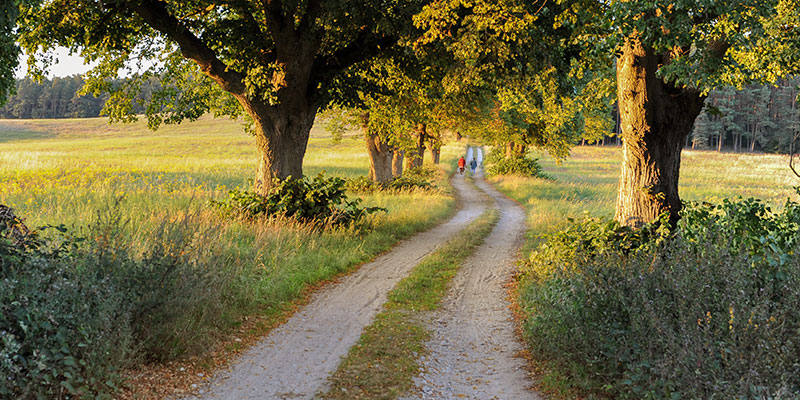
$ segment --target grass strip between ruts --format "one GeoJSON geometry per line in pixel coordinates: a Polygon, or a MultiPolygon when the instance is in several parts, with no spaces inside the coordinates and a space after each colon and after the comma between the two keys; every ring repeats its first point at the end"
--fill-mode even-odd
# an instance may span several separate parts
{"type": "Polygon", "coordinates": [[[484,240],[498,220],[498,211],[493,208],[483,213],[476,221],[460,232],[450,241],[415,267],[409,276],[400,281],[389,293],[384,309],[364,331],[356,345],[352,347],[335,372],[329,379],[330,388],[322,397],[328,399],[394,399],[408,392],[413,384],[413,377],[419,373],[419,358],[427,352],[424,345],[431,335],[420,313],[437,309],[447,292],[450,282],[465,261],[484,240]]]}

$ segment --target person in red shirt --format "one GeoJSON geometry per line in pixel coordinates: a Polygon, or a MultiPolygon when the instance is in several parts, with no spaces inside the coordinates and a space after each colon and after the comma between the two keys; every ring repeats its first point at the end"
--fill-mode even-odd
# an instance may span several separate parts
{"type": "Polygon", "coordinates": [[[463,174],[465,170],[466,162],[463,156],[458,160],[458,166],[460,175],[464,175],[463,174]]]}

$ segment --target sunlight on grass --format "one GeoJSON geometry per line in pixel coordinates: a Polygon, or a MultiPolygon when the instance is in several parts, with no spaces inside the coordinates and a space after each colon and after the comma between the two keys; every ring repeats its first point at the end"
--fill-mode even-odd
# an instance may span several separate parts
{"type": "MultiPolygon", "coordinates": [[[[0,121],[0,203],[10,206],[32,227],[64,224],[74,230],[95,220],[98,214],[112,208],[120,197],[118,211],[129,222],[128,241],[146,243],[155,228],[165,220],[189,213],[200,214],[200,230],[213,230],[237,278],[232,284],[238,309],[226,311],[229,325],[240,316],[255,312],[273,313],[300,297],[309,286],[334,277],[388,249],[399,240],[436,224],[453,212],[454,200],[445,192],[413,191],[392,194],[376,193],[362,196],[364,206],[380,206],[389,212],[373,214],[362,223],[366,229],[344,228],[317,230],[304,225],[281,219],[253,222],[222,218],[206,208],[207,200],[225,198],[229,189],[249,189],[255,171],[257,154],[253,138],[247,135],[237,121],[205,117],[196,122],[164,127],[156,132],[148,131],[143,121],[129,125],[108,125],[106,119],[0,121]]],[[[316,125],[305,158],[305,173],[312,176],[324,171],[327,176],[352,177],[368,174],[368,159],[361,135],[349,135],[336,144],[328,132],[316,125]]]]}
{"type": "MultiPolygon", "coordinates": [[[[571,157],[559,163],[547,155],[538,155],[545,173],[555,179],[551,181],[543,179],[518,177],[499,177],[490,179],[498,188],[524,206],[528,214],[529,235],[531,239],[542,233],[551,232],[564,226],[568,217],[580,219],[584,216],[602,216],[613,217],[621,160],[621,147],[610,147],[581,146],[573,148],[571,157]]],[[[800,184],[800,180],[792,174],[788,167],[788,157],[784,155],[718,153],[711,151],[684,151],[681,164],[680,194],[684,200],[718,202],[725,198],[739,196],[760,198],[779,210],[788,197],[798,198],[792,187],[800,184]]],[[[536,242],[529,239],[527,245],[530,249],[536,242]]]]}

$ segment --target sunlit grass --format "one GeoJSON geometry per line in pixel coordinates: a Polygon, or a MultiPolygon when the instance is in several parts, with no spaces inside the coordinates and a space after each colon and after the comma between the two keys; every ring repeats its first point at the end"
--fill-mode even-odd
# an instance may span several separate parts
{"type": "MultiPolygon", "coordinates": [[[[574,147],[571,157],[559,163],[547,155],[540,155],[540,161],[546,174],[555,179],[551,181],[542,179],[517,177],[501,177],[491,179],[501,190],[521,203],[527,210],[531,239],[539,234],[552,231],[564,225],[568,217],[581,219],[584,215],[612,217],[617,194],[617,188],[621,163],[621,147],[574,147]]],[[[797,197],[792,187],[800,184],[800,178],[795,177],[788,168],[788,157],[784,155],[718,153],[711,151],[683,151],[679,191],[683,200],[717,202],[725,198],[738,196],[759,198],[779,209],[788,197],[797,197]]]]}
{"type": "MultiPolygon", "coordinates": [[[[225,255],[232,260],[230,267],[238,278],[233,282],[237,308],[224,314],[234,323],[240,315],[256,312],[274,313],[300,297],[308,287],[344,272],[386,250],[402,238],[432,226],[451,214],[455,202],[447,192],[419,191],[362,195],[364,206],[379,206],[389,210],[369,217],[360,227],[321,230],[284,220],[249,222],[224,218],[206,207],[208,200],[225,198],[229,189],[250,189],[258,155],[253,140],[237,121],[205,117],[196,122],[164,127],[156,132],[148,131],[143,121],[131,125],[109,124],[105,119],[9,121],[0,121],[0,203],[12,207],[30,227],[63,224],[77,230],[122,199],[117,207],[123,218],[130,220],[129,241],[146,243],[154,230],[163,220],[188,213],[200,213],[201,230],[213,229],[225,255]]],[[[324,171],[327,176],[352,177],[368,174],[368,159],[363,141],[356,132],[335,143],[329,133],[318,126],[313,129],[304,164],[305,174],[313,176],[324,171]]]]}

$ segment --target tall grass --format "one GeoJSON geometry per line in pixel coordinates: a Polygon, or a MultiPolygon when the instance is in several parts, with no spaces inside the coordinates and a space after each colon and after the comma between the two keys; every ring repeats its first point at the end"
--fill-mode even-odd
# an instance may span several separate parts
{"type": "MultiPolygon", "coordinates": [[[[319,229],[280,217],[250,221],[224,218],[206,207],[207,200],[224,198],[230,188],[249,188],[257,158],[252,138],[247,136],[236,121],[203,118],[196,123],[167,127],[156,132],[147,131],[143,122],[131,125],[108,125],[104,119],[53,121],[0,121],[0,203],[13,207],[29,227],[62,224],[83,240],[69,257],[52,261],[68,276],[77,278],[85,272],[102,280],[113,276],[122,277],[107,289],[119,295],[99,297],[111,300],[132,296],[130,308],[119,308],[125,301],[107,305],[117,309],[118,326],[129,326],[129,339],[106,334],[105,341],[119,340],[121,355],[113,368],[128,368],[144,362],[170,360],[215,349],[214,344],[251,314],[277,316],[314,286],[356,267],[415,232],[429,228],[452,213],[454,202],[448,191],[409,191],[363,195],[363,205],[387,208],[388,212],[371,215],[357,226],[319,229]]],[[[351,177],[368,174],[367,155],[359,135],[349,135],[337,144],[323,129],[314,128],[304,163],[306,175],[324,171],[330,176],[351,177]]],[[[47,384],[33,374],[33,381],[43,385],[40,392],[52,397],[106,394],[116,386],[76,380],[90,387],[63,387],[64,375],[47,384]]],[[[61,240],[47,229],[44,237],[61,240]]],[[[448,188],[446,180],[437,183],[448,188]]],[[[54,292],[50,298],[63,298],[54,292]]]]}

